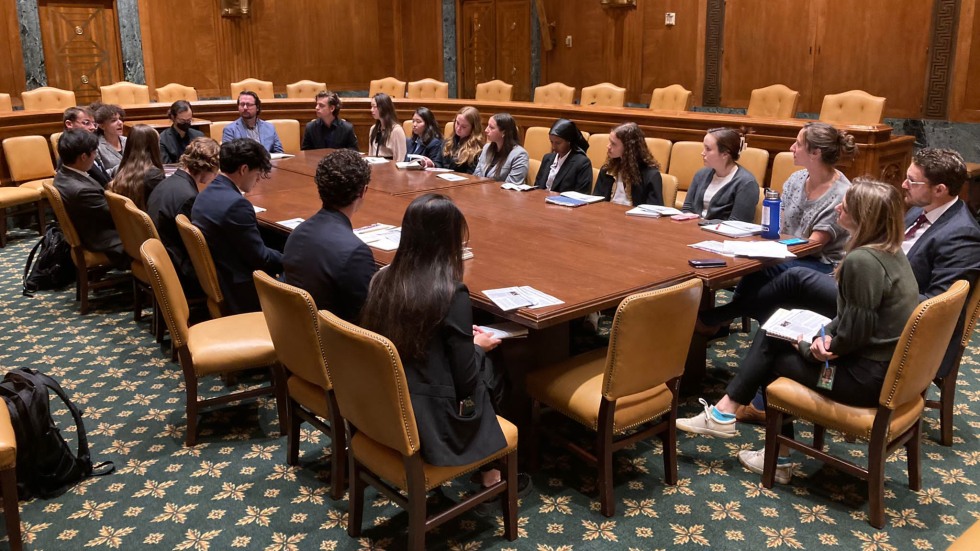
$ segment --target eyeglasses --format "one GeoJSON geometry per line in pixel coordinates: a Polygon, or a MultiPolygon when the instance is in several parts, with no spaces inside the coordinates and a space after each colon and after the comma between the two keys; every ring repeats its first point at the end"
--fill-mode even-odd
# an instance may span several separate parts
{"type": "Polygon", "coordinates": [[[930,183],[928,182],[924,182],[914,181],[912,180],[907,176],[904,181],[904,182],[910,186],[919,185],[926,185],[930,183]]]}

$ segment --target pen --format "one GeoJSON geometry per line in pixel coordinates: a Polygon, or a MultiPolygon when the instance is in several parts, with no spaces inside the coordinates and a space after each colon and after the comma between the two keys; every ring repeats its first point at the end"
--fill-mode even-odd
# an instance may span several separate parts
{"type": "MultiPolygon", "coordinates": [[[[822,324],[820,327],[820,336],[822,343],[825,341],[825,328],[822,324]]],[[[829,360],[825,359],[825,368],[829,368],[829,360]]]]}

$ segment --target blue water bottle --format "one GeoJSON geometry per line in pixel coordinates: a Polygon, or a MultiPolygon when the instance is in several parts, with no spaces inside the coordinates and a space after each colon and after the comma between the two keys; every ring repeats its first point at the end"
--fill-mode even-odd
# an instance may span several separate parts
{"type": "Polygon", "coordinates": [[[770,189],[766,189],[762,209],[762,230],[761,237],[768,239],[779,239],[781,201],[777,191],[770,189]]]}

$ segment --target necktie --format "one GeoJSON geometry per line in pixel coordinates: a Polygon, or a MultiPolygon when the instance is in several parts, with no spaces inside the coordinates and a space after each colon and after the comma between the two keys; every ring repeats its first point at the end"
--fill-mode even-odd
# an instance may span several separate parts
{"type": "Polygon", "coordinates": [[[922,226],[929,221],[924,213],[918,216],[910,227],[906,230],[905,235],[905,239],[911,239],[922,226]]]}

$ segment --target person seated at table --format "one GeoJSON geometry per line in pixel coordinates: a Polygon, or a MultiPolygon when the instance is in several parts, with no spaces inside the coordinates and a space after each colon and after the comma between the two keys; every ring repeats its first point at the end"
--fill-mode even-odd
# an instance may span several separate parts
{"type": "Polygon", "coordinates": [[[447,168],[456,172],[472,174],[476,167],[483,148],[483,135],[478,130],[483,127],[481,115],[477,109],[469,105],[460,109],[455,117],[452,138],[445,142],[442,154],[441,168],[447,168]]]}
{"type": "MultiPolygon", "coordinates": [[[[890,360],[908,318],[918,304],[918,286],[908,259],[902,251],[904,206],[901,195],[895,187],[886,183],[860,178],[846,192],[844,200],[838,205],[839,223],[850,232],[845,256],[835,274],[839,294],[837,315],[825,328],[825,336],[818,335],[812,342],[800,341],[795,344],[758,332],[742,364],[720,400],[713,407],[702,398],[703,412],[691,418],[676,420],[677,430],[728,438],[736,435],[736,408],[751,401],[757,390],[779,377],[787,377],[816,390],[838,402],[857,407],[876,407],[890,360]],[[829,385],[817,385],[823,371],[829,369],[829,385]]],[[[738,452],[739,461],[752,472],[762,473],[765,450],[738,452]]],[[[781,483],[788,483],[793,475],[787,448],[780,448],[776,479],[781,483]]],[[[793,431],[792,423],[784,425],[783,430],[793,431]]]]}
{"type": "Polygon", "coordinates": [[[140,124],[133,127],[126,144],[126,148],[117,172],[108,189],[113,192],[130,198],[138,208],[145,211],[147,198],[154,188],[166,177],[162,166],[159,142],[159,135],[155,129],[147,125],[140,124]]]}
{"type": "Polygon", "coordinates": [[[520,145],[518,125],[509,113],[498,113],[491,117],[485,130],[487,144],[484,147],[473,175],[493,179],[500,182],[518,184],[525,184],[529,163],[529,156],[526,150],[520,145]]]}
{"type": "Polygon", "coordinates": [[[371,128],[369,132],[369,141],[368,156],[381,157],[398,161],[404,159],[406,152],[406,139],[402,126],[398,121],[396,111],[392,99],[386,93],[377,93],[371,100],[371,115],[377,121],[371,128]]]}
{"type": "Polygon", "coordinates": [[[123,135],[124,128],[125,112],[120,106],[112,104],[104,104],[98,103],[94,111],[95,122],[98,126],[97,133],[99,140],[99,155],[103,168],[110,177],[114,176],[122,159],[127,140],[127,137],[123,135]]]}
{"type": "Polygon", "coordinates": [[[443,142],[440,129],[434,115],[428,107],[418,107],[413,115],[412,120],[412,136],[408,138],[406,143],[407,155],[423,155],[426,168],[439,166],[442,162],[442,156],[443,142]]]}
{"type": "Polygon", "coordinates": [[[552,152],[545,155],[535,181],[535,187],[557,192],[574,191],[589,194],[592,186],[592,164],[586,153],[589,147],[588,142],[578,129],[574,122],[566,119],[559,119],[552,125],[549,135],[552,152]]]}
{"type": "MultiPolygon", "coordinates": [[[[96,133],[97,128],[92,111],[87,107],[82,106],[68,107],[63,114],[63,119],[64,131],[71,130],[83,130],[92,133],[96,133]]],[[[104,188],[107,186],[111,178],[105,169],[101,160],[98,155],[87,173],[91,177],[104,188]]],[[[59,152],[58,166],[60,167],[62,162],[59,152]]]]}
{"type": "Polygon", "coordinates": [[[172,126],[160,132],[160,139],[161,159],[163,163],[168,164],[177,163],[187,147],[195,139],[204,137],[204,133],[192,127],[193,115],[191,104],[185,100],[178,100],[172,104],[168,111],[168,117],[172,122],[172,126]]]}
{"type": "Polygon", "coordinates": [[[283,148],[274,125],[260,118],[262,107],[261,100],[254,91],[245,90],[240,93],[237,100],[238,111],[241,116],[223,129],[222,143],[241,138],[248,138],[260,143],[269,153],[283,153],[283,148]]]}
{"type": "Polygon", "coordinates": [[[694,174],[681,211],[695,213],[705,219],[718,220],[735,220],[752,223],[754,219],[760,191],[754,176],[736,163],[745,145],[744,139],[738,131],[728,128],[717,128],[708,130],[703,140],[703,150],[702,155],[705,167],[694,174]]]}
{"type": "Polygon", "coordinates": [[[807,239],[821,247],[814,254],[775,265],[743,277],[736,288],[732,301],[723,306],[703,312],[699,315],[698,331],[710,336],[716,334],[727,321],[743,315],[749,315],[761,322],[754,307],[759,289],[778,274],[794,266],[804,266],[826,274],[831,273],[843,257],[848,234],[839,224],[836,209],[850,185],[850,180],[834,167],[842,154],[851,155],[856,151],[853,137],[825,123],[813,122],[804,125],[791,148],[795,165],[803,168],[791,174],[784,184],[781,202],[780,233],[807,239]]]}
{"type": "Polygon", "coordinates": [[[629,122],[616,127],[609,134],[606,162],[600,170],[593,193],[617,204],[636,206],[642,204],[663,205],[663,186],[659,163],[653,156],[646,143],[644,134],[636,123],[629,122]]]}
{"type": "Polygon", "coordinates": [[[220,173],[197,197],[192,208],[191,220],[203,233],[214,261],[220,286],[227,306],[228,314],[234,314],[261,311],[252,276],[254,270],[262,270],[274,276],[282,270],[281,252],[265,245],[260,234],[253,205],[243,196],[252,189],[259,179],[268,175],[272,167],[269,152],[257,141],[247,138],[239,138],[222,143],[219,155],[220,173]]]}
{"type": "Polygon", "coordinates": [[[450,199],[441,195],[427,194],[413,200],[404,213],[400,245],[390,265],[374,277],[361,316],[361,326],[389,338],[398,352],[406,373],[411,401],[418,423],[421,455],[426,463],[439,466],[459,466],[481,459],[504,447],[506,443],[495,414],[494,403],[487,381],[492,379],[493,366],[485,354],[501,342],[473,326],[471,298],[463,279],[463,244],[468,238],[467,224],[463,215],[450,199]]]}
{"type": "Polygon", "coordinates": [[[322,204],[321,209],[294,229],[287,239],[282,257],[285,282],[303,289],[310,293],[318,309],[328,310],[344,320],[355,323],[368,293],[369,284],[377,269],[371,249],[353,233],[351,218],[361,208],[371,175],[370,167],[358,152],[342,149],[330,153],[319,162],[314,178],[322,204]]]}
{"type": "Polygon", "coordinates": [[[208,185],[218,174],[220,145],[214,140],[206,137],[200,137],[191,142],[180,157],[178,169],[159,184],[149,194],[146,211],[154,223],[161,240],[173,262],[187,295],[199,295],[201,291],[192,262],[180,236],[175,219],[181,213],[191,219],[193,205],[198,195],[198,188],[208,185]]]}
{"type": "Polygon", "coordinates": [[[331,148],[336,149],[346,148],[358,151],[358,140],[351,123],[340,117],[342,103],[340,97],[332,91],[324,90],[317,93],[315,100],[315,109],[317,118],[306,125],[301,146],[302,150],[331,148]]]}

